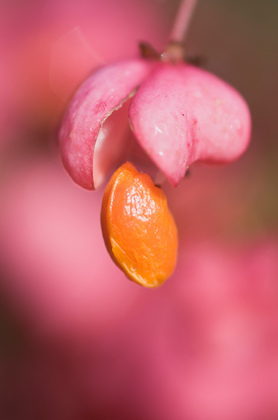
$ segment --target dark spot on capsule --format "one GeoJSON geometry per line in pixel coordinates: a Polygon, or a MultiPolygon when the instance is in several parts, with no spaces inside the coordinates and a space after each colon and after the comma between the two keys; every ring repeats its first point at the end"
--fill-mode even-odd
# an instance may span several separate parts
{"type": "Polygon", "coordinates": [[[192,174],[191,169],[187,169],[187,170],[185,174],[185,178],[190,177],[192,174]]]}

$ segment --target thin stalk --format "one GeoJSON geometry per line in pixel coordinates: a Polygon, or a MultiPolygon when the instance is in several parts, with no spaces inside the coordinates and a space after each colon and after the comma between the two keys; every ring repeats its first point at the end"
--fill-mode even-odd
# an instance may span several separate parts
{"type": "Polygon", "coordinates": [[[197,0],[181,0],[181,1],[178,12],[171,31],[169,39],[170,42],[178,43],[182,43],[184,39],[189,26],[189,23],[193,13],[194,9],[195,5],[196,7],[197,0]]]}

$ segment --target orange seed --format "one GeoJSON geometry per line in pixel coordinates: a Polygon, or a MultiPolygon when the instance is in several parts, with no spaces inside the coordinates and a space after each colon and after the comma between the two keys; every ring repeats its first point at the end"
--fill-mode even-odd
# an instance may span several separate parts
{"type": "Polygon", "coordinates": [[[123,270],[127,277],[143,286],[151,288],[161,285],[172,273],[175,267],[178,243],[177,230],[173,217],[168,208],[166,198],[162,190],[154,185],[150,177],[146,174],[139,173],[131,163],[127,162],[115,171],[106,187],[103,199],[101,214],[101,223],[104,240],[108,251],[115,263],[123,270]]]}

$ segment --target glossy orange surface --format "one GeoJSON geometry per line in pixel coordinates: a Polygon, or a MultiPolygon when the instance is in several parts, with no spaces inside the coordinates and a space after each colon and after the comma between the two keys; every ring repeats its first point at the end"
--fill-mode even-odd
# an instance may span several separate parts
{"type": "Polygon", "coordinates": [[[162,190],[154,185],[150,177],[146,174],[139,173],[131,163],[127,162],[120,167],[112,176],[105,190],[101,213],[101,222],[103,235],[107,249],[115,263],[122,269],[128,278],[146,287],[152,288],[161,285],[173,272],[176,261],[178,243],[177,230],[173,217],[168,208],[166,198],[162,190]]]}

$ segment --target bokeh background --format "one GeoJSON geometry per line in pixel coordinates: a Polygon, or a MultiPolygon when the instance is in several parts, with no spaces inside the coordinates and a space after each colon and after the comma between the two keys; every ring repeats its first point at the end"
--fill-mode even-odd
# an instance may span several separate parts
{"type": "Polygon", "coordinates": [[[68,100],[80,83],[98,65],[138,54],[138,41],[145,40],[162,51],[180,2],[168,0],[55,0],[0,0],[0,232],[0,417],[6,420],[29,419],[60,419],[251,420],[277,420],[278,416],[278,199],[277,191],[278,159],[277,97],[278,93],[278,3],[273,0],[199,0],[191,23],[186,42],[188,54],[205,56],[205,68],[227,81],[240,91],[250,106],[253,123],[252,141],[246,154],[235,164],[217,167],[194,164],[188,177],[175,189],[166,184],[164,189],[179,229],[180,249],[176,272],[159,290],[145,290],[127,280],[111,261],[104,247],[99,222],[102,191],[88,192],[76,186],[65,172],[60,161],[56,137],[57,129],[68,100]]]}

